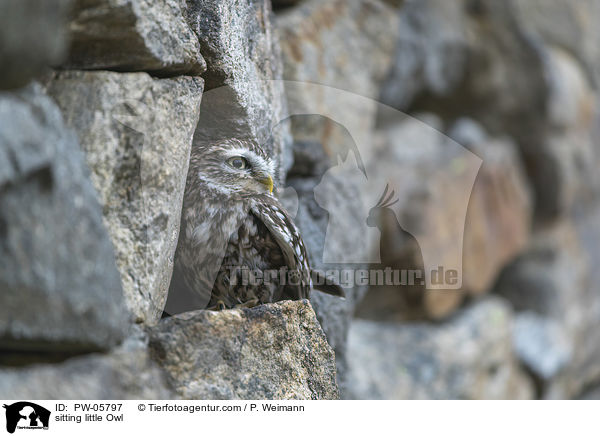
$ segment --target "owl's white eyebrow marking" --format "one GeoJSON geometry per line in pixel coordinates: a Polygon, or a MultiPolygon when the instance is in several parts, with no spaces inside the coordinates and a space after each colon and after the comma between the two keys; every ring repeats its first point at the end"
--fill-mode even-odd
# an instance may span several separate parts
{"type": "Polygon", "coordinates": [[[258,157],[258,155],[250,150],[246,148],[240,147],[234,147],[236,148],[232,148],[224,150],[226,157],[243,156],[249,154],[251,154],[258,157]]]}
{"type": "Polygon", "coordinates": [[[275,171],[275,165],[272,159],[267,159],[265,162],[268,168],[270,174],[273,175],[274,175],[275,171]]]}

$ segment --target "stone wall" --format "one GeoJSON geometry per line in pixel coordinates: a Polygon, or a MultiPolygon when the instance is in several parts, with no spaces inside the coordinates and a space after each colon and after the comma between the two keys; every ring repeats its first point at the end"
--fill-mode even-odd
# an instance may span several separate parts
{"type": "MultiPolygon", "coordinates": [[[[600,179],[598,175],[600,122],[596,94],[600,81],[599,34],[594,25],[600,20],[600,2],[557,0],[432,0],[408,1],[356,0],[201,0],[8,0],[0,3],[0,397],[30,399],[115,398],[251,399],[576,398],[600,385],[600,346],[593,333],[600,324],[600,179]],[[464,222],[461,289],[431,291],[420,285],[407,287],[355,285],[346,289],[345,300],[314,292],[310,301],[281,302],[249,309],[189,312],[161,319],[169,291],[191,147],[219,138],[224,133],[262,143],[278,165],[276,181],[283,201],[295,216],[313,265],[325,270],[324,253],[341,259],[336,268],[360,268],[347,256],[357,224],[350,218],[328,239],[330,217],[315,196],[315,188],[359,140],[367,145],[365,174],[386,171],[401,188],[398,216],[423,230],[418,243],[445,259],[453,259],[456,223],[464,222]],[[464,163],[448,143],[459,144],[483,162],[468,198],[446,175],[459,173],[464,163]],[[336,89],[361,97],[360,104],[345,103],[336,89]],[[296,88],[298,82],[320,85],[296,88]]],[[[379,267],[400,269],[419,264],[421,252],[392,222],[380,221],[381,243],[379,267]]],[[[357,217],[364,188],[356,179],[331,176],[331,189],[348,217],[357,217]]]]}

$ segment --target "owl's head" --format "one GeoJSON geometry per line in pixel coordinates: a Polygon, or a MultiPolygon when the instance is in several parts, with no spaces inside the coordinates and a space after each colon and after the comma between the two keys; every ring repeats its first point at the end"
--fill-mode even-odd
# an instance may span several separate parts
{"type": "Polygon", "coordinates": [[[257,194],[272,193],[275,167],[273,162],[260,147],[250,142],[236,139],[228,139],[217,143],[213,143],[193,150],[190,165],[190,171],[194,171],[191,175],[206,183],[207,188],[218,191],[223,194],[257,194]]]}

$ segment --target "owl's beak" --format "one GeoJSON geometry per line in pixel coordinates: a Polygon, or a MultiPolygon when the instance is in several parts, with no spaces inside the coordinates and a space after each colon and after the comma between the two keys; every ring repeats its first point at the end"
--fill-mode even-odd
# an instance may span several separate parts
{"type": "Polygon", "coordinates": [[[272,177],[270,175],[266,175],[266,176],[259,179],[258,178],[259,183],[263,184],[268,189],[269,193],[272,193],[273,189],[274,186],[272,177]]]}

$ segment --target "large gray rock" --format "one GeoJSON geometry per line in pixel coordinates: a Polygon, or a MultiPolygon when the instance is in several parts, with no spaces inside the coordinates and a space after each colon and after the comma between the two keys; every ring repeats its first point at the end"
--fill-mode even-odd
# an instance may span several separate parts
{"type": "Polygon", "coordinates": [[[431,109],[450,118],[455,118],[457,113],[472,116],[481,121],[495,134],[506,131],[513,136],[521,135],[523,139],[543,122],[548,83],[545,79],[545,49],[527,30],[515,11],[513,0],[498,2],[491,0],[426,0],[406,3],[401,10],[401,32],[394,60],[395,64],[382,93],[384,102],[400,109],[412,108],[431,109]]]}
{"type": "Polygon", "coordinates": [[[274,33],[270,0],[254,0],[243,2],[232,0],[188,0],[188,18],[199,39],[208,68],[204,76],[206,83],[206,92],[203,98],[203,107],[208,108],[202,111],[195,141],[199,143],[234,137],[247,139],[262,145],[267,152],[278,164],[278,179],[283,181],[284,171],[290,165],[289,134],[286,125],[274,130],[277,124],[288,116],[281,77],[281,62],[279,45],[274,33]]]}
{"type": "Polygon", "coordinates": [[[498,299],[491,299],[477,303],[448,322],[440,325],[422,324],[397,324],[355,320],[352,324],[349,337],[349,354],[350,374],[348,398],[359,399],[530,399],[534,395],[532,383],[521,371],[512,352],[511,331],[512,313],[505,303],[498,299]]]}
{"type": "Polygon", "coordinates": [[[66,33],[66,17],[71,0],[46,0],[42,2],[35,0],[5,0],[0,3],[0,66],[0,89],[10,89],[20,87],[28,83],[31,78],[39,74],[48,65],[58,64],[65,56],[68,44],[66,33]]]}
{"type": "Polygon", "coordinates": [[[562,369],[566,366],[571,358],[572,350],[572,344],[561,324],[557,320],[541,316],[535,313],[526,311],[516,316],[513,332],[513,338],[515,353],[529,370],[546,383],[559,374],[562,369]]]}
{"type": "Polygon", "coordinates": [[[173,398],[173,393],[168,388],[165,375],[150,358],[142,335],[137,334],[127,340],[122,346],[107,354],[92,354],[82,357],[72,358],[64,362],[52,365],[48,364],[33,365],[21,368],[0,368],[0,391],[4,398],[26,398],[34,400],[114,400],[137,399],[154,399],[165,400],[173,398]]]}
{"type": "Polygon", "coordinates": [[[497,282],[495,291],[507,298],[513,305],[517,311],[531,311],[540,315],[549,316],[556,316],[560,319],[567,315],[565,309],[577,310],[578,301],[587,286],[588,265],[573,225],[566,220],[550,227],[539,229],[534,233],[530,246],[522,255],[503,271],[497,282]]]}
{"type": "Polygon", "coordinates": [[[165,0],[157,2],[150,0],[74,0],[69,30],[71,41],[70,53],[63,67],[75,69],[105,69],[123,71],[147,71],[158,75],[199,74],[206,70],[206,64],[201,54],[199,41],[188,24],[185,13],[187,8],[185,0],[165,0]]]}
{"type": "Polygon", "coordinates": [[[596,333],[600,325],[600,289],[598,285],[600,277],[596,266],[600,260],[598,222],[600,213],[597,209],[576,215],[572,221],[564,221],[535,232],[531,247],[501,274],[495,290],[507,298],[521,314],[515,332],[515,348],[520,358],[540,381],[543,396],[547,398],[572,398],[580,394],[585,387],[600,380],[600,349],[596,333]],[[536,323],[525,330],[522,319],[526,315],[530,318],[535,315],[536,323]]]}
{"type": "Polygon", "coordinates": [[[581,65],[572,55],[560,48],[550,47],[548,51],[547,64],[547,75],[549,83],[548,105],[546,115],[547,127],[540,137],[541,145],[531,156],[530,163],[537,170],[533,174],[538,192],[538,203],[548,211],[552,211],[557,215],[567,216],[582,203],[588,202],[590,197],[597,197],[600,193],[600,176],[597,170],[600,160],[597,149],[597,143],[600,136],[600,115],[598,99],[581,65]]]}
{"type": "Polygon", "coordinates": [[[167,373],[170,384],[183,399],[338,399],[338,391],[336,383],[334,355],[328,344],[311,307],[307,301],[286,301],[243,310],[205,311],[189,312],[165,319],[149,330],[152,356],[167,373]]]}
{"type": "Polygon", "coordinates": [[[74,133],[66,128],[59,110],[37,83],[19,92],[0,94],[0,259],[0,344],[3,349],[44,350],[72,352],[109,348],[124,338],[126,316],[121,285],[111,243],[102,222],[102,214],[96,193],[89,179],[89,172],[74,133]]]}
{"type": "Polygon", "coordinates": [[[600,21],[600,3],[595,0],[579,0],[574,2],[567,0],[515,0],[515,6],[521,20],[531,32],[536,34],[549,44],[564,48],[574,55],[585,68],[590,78],[594,76],[596,88],[600,83],[600,49],[597,42],[600,37],[600,31],[594,23],[600,21]]]}
{"type": "Polygon", "coordinates": [[[127,305],[136,322],[156,323],[160,317],[165,304],[173,267],[173,259],[179,233],[181,210],[193,134],[198,120],[203,84],[200,78],[183,77],[171,79],[154,79],[145,73],[77,72],[60,72],[47,85],[48,93],[55,98],[64,115],[66,123],[77,132],[89,166],[92,172],[92,180],[100,196],[104,214],[104,220],[114,245],[127,305]]]}
{"type": "Polygon", "coordinates": [[[392,66],[385,82],[381,89],[381,97],[383,102],[403,110],[407,109],[420,94],[429,93],[439,97],[448,96],[460,83],[465,73],[467,56],[469,48],[466,33],[466,19],[461,1],[453,0],[425,0],[408,2],[399,12],[400,22],[392,66]]]}

